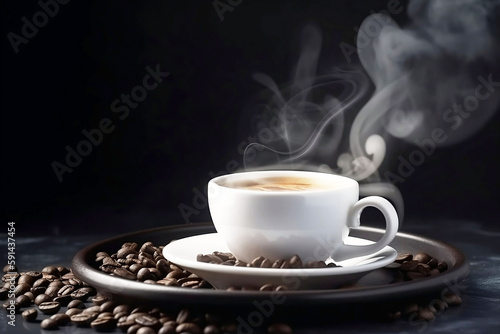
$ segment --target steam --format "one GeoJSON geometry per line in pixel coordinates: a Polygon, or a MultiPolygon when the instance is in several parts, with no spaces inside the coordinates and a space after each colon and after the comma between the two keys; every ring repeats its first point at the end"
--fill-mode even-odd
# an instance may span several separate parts
{"type": "Polygon", "coordinates": [[[486,100],[477,98],[479,85],[489,80],[496,69],[497,47],[489,19],[499,1],[461,0],[412,0],[406,10],[411,23],[401,28],[388,15],[374,14],[364,20],[358,32],[357,46],[359,58],[364,71],[353,69],[338,69],[318,76],[317,68],[322,42],[322,33],[316,26],[307,26],[302,33],[302,49],[290,86],[281,88],[267,75],[260,73],[253,78],[268,88],[273,94],[269,101],[260,105],[263,109],[257,117],[257,131],[266,132],[271,122],[272,135],[265,140],[248,145],[245,150],[244,160],[246,169],[267,168],[288,168],[326,171],[351,177],[363,183],[361,192],[365,194],[379,194],[391,198],[402,212],[402,197],[396,187],[382,179],[379,169],[386,156],[389,140],[402,140],[411,143],[431,137],[434,130],[441,129],[446,135],[446,140],[435,144],[444,146],[456,144],[477,132],[493,115],[499,103],[499,94],[490,94],[486,100]]]}

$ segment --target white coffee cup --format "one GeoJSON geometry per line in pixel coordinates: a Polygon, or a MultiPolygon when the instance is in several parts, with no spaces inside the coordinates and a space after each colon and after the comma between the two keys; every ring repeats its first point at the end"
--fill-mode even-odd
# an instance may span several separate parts
{"type": "Polygon", "coordinates": [[[372,254],[382,249],[392,241],[398,231],[398,217],[396,211],[390,202],[380,196],[370,196],[359,200],[359,185],[357,181],[346,177],[324,173],[300,171],[256,171],[223,175],[210,180],[208,184],[208,195],[209,209],[215,228],[227,243],[229,250],[240,260],[250,262],[259,255],[273,260],[289,258],[297,253],[304,262],[326,260],[331,257],[336,261],[372,254]],[[350,230],[360,225],[360,216],[363,209],[370,206],[375,207],[381,211],[386,221],[386,232],[379,240],[372,244],[363,246],[344,245],[350,230]]]}

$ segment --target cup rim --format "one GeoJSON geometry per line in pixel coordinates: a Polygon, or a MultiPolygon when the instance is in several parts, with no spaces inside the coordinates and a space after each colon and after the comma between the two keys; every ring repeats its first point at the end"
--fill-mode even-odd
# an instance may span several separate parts
{"type": "Polygon", "coordinates": [[[358,185],[357,181],[348,177],[336,174],[321,172],[297,170],[259,170],[255,171],[244,171],[221,175],[213,178],[209,180],[208,185],[229,190],[230,191],[252,194],[257,194],[261,196],[296,195],[307,193],[320,193],[336,191],[354,187],[358,185]],[[287,190],[274,192],[258,191],[250,189],[236,188],[227,186],[220,183],[220,181],[230,178],[234,178],[243,180],[254,175],[257,177],[261,177],[266,174],[270,176],[295,176],[310,177],[326,179],[336,179],[336,181],[341,180],[341,184],[331,188],[330,187],[309,189],[300,191],[287,190]]]}

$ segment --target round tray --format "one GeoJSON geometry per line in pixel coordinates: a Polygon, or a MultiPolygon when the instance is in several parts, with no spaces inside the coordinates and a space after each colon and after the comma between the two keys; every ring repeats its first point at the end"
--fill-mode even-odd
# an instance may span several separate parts
{"type": "MultiPolygon", "coordinates": [[[[364,277],[360,283],[364,286],[347,289],[281,291],[278,297],[271,292],[251,291],[232,291],[209,289],[195,289],[148,284],[136,281],[132,281],[109,275],[100,271],[95,261],[96,252],[103,251],[114,253],[126,242],[142,243],[150,240],[156,245],[164,245],[174,240],[189,236],[216,232],[211,223],[173,226],[158,228],[122,235],[93,244],[79,251],[72,260],[72,268],[75,275],[98,290],[119,300],[132,300],[136,302],[144,301],[150,303],[169,304],[178,303],[182,305],[241,306],[250,306],[261,301],[277,298],[281,307],[292,307],[308,305],[329,306],[339,305],[344,306],[372,303],[401,302],[426,296],[434,295],[441,290],[448,289],[466,277],[469,271],[469,265],[464,255],[456,248],[448,244],[414,235],[399,232],[390,245],[400,253],[410,253],[425,252],[436,258],[447,262],[450,269],[438,275],[417,280],[390,284],[383,284],[394,271],[390,269],[378,269],[364,277]]],[[[380,229],[364,227],[351,230],[351,236],[373,240],[378,240],[384,232],[380,229]]]]}

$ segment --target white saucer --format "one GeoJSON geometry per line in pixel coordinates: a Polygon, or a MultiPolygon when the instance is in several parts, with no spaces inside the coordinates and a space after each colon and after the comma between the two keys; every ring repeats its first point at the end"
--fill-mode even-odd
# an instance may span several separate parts
{"type": "MultiPolygon", "coordinates": [[[[397,256],[397,251],[388,245],[380,251],[371,255],[335,262],[342,267],[291,269],[279,269],[271,268],[239,267],[205,263],[196,260],[198,254],[209,254],[215,251],[229,252],[225,242],[218,233],[210,233],[185,238],[173,241],[164,247],[163,253],[164,257],[173,263],[203,278],[217,289],[226,289],[231,286],[253,286],[258,287],[265,284],[284,285],[291,289],[325,289],[338,287],[346,284],[355,282],[363,276],[374,270],[391,264],[397,256]]],[[[373,241],[352,237],[348,237],[346,244],[355,245],[364,245],[373,243],[373,241]]]]}

